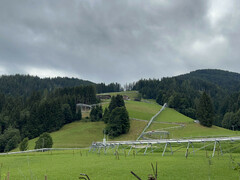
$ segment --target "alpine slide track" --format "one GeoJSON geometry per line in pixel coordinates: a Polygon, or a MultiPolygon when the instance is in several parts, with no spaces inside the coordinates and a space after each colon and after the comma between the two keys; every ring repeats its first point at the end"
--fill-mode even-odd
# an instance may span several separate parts
{"type": "MultiPolygon", "coordinates": [[[[165,154],[167,149],[170,149],[171,154],[183,148],[186,148],[185,154],[186,158],[190,153],[195,153],[195,152],[206,148],[209,146],[213,146],[212,157],[214,157],[216,149],[223,155],[223,151],[221,146],[221,142],[236,142],[240,141],[240,136],[234,137],[220,137],[202,138],[180,139],[156,139],[144,138],[144,136],[153,133],[169,133],[166,131],[153,131],[145,132],[149,127],[157,116],[164,110],[167,105],[166,102],[161,109],[157,114],[153,116],[136,141],[106,141],[105,136],[102,142],[93,142],[91,148],[90,146],[89,152],[95,152],[99,153],[103,152],[105,154],[110,151],[115,154],[121,151],[125,153],[125,155],[129,155],[133,149],[136,154],[141,151],[144,151],[143,155],[146,155],[149,148],[151,153],[157,150],[162,150],[162,157],[165,154]],[[198,144],[198,148],[194,150],[194,144],[198,144]],[[173,150],[172,146],[181,145],[173,150]],[[138,140],[142,138],[148,140],[138,140]],[[190,152],[190,148],[193,150],[190,152]],[[201,146],[199,149],[199,144],[201,146]]],[[[240,147],[240,144],[237,144],[237,146],[230,149],[235,149],[240,147]]],[[[231,151],[226,151],[227,153],[231,151]]]]}

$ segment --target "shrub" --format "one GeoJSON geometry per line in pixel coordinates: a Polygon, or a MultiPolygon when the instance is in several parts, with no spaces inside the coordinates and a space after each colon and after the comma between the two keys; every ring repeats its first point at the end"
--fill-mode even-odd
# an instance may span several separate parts
{"type": "Polygon", "coordinates": [[[20,143],[19,147],[20,151],[26,151],[28,148],[28,143],[29,139],[28,138],[24,138],[22,142],[20,143]]]}
{"type": "Polygon", "coordinates": [[[52,138],[49,133],[45,132],[46,133],[41,134],[39,138],[35,143],[36,143],[35,145],[35,149],[48,148],[52,148],[53,142],[52,138]]]}

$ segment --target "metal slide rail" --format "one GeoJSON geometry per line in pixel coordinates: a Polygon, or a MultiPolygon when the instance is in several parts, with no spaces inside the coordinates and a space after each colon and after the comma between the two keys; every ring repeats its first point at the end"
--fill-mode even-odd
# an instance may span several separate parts
{"type": "Polygon", "coordinates": [[[186,143],[190,142],[194,143],[205,142],[225,141],[240,141],[240,136],[236,136],[238,137],[228,137],[210,138],[192,139],[170,139],[152,140],[148,140],[130,141],[107,141],[106,143],[100,142],[96,142],[91,145],[95,146],[104,146],[121,145],[136,145],[153,144],[157,144],[174,143],[186,143]]]}
{"type": "Polygon", "coordinates": [[[187,143],[187,147],[185,155],[186,157],[190,154],[189,149],[191,144],[194,154],[194,148],[193,143],[204,143],[204,147],[200,148],[199,150],[205,147],[205,143],[208,142],[213,143],[214,145],[212,156],[213,158],[215,153],[217,145],[223,155],[221,147],[220,142],[227,141],[232,141],[232,142],[236,141],[240,141],[240,136],[236,136],[238,137],[225,137],[211,138],[191,139],[171,139],[151,140],[129,141],[118,141],[98,142],[94,142],[90,148],[89,152],[93,152],[97,150],[98,153],[100,153],[101,149],[105,149],[104,150],[105,155],[106,153],[109,148],[114,149],[117,151],[119,147],[130,146],[130,151],[129,149],[128,156],[133,147],[135,147],[136,148],[139,144],[141,148],[145,148],[144,155],[146,154],[148,148],[151,147],[153,153],[153,145],[157,146],[158,145],[164,145],[164,149],[162,155],[163,157],[168,146],[171,150],[171,154],[173,154],[173,152],[171,144],[176,144],[187,143]]]}
{"type": "Polygon", "coordinates": [[[149,127],[155,118],[164,110],[167,105],[167,103],[165,103],[162,107],[160,111],[152,117],[150,121],[149,121],[147,125],[144,129],[140,135],[137,139],[137,142],[144,134],[144,133],[149,127]]]}
{"type": "Polygon", "coordinates": [[[76,150],[85,149],[89,149],[87,148],[44,148],[40,149],[37,149],[24,151],[10,152],[4,153],[0,153],[0,155],[5,155],[20,154],[28,153],[39,152],[52,151],[56,151],[71,150],[76,150]]]}

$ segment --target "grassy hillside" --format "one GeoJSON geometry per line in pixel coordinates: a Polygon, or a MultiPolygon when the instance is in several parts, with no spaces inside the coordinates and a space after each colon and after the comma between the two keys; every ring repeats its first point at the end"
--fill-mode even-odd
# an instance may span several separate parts
{"type": "MultiPolygon", "coordinates": [[[[71,147],[76,148],[89,147],[93,141],[102,141],[103,137],[103,129],[105,128],[105,124],[102,122],[85,122],[77,121],[79,122],[74,122],[66,125],[58,131],[51,133],[51,135],[53,139],[54,144],[53,145],[54,148],[67,148],[71,147]]],[[[147,122],[134,120],[130,120],[131,127],[129,133],[127,134],[122,135],[114,139],[115,140],[136,140],[144,128],[147,124],[147,122]]],[[[29,149],[34,149],[35,143],[37,139],[38,138],[36,138],[29,141],[29,149]]]]}
{"type": "MultiPolygon", "coordinates": [[[[185,116],[171,108],[166,108],[155,120],[147,131],[157,130],[161,130],[168,131],[170,135],[169,138],[178,138],[199,137],[222,136],[235,136],[239,134],[238,132],[229,130],[214,126],[211,128],[204,127],[198,124],[194,123],[192,119],[185,116]]],[[[93,141],[102,141],[103,137],[103,129],[105,128],[105,124],[102,122],[87,122],[79,121],[64,126],[63,128],[56,132],[51,133],[54,143],[53,147],[57,148],[62,147],[89,147],[93,141]]],[[[138,120],[130,119],[131,127],[129,133],[120,136],[116,138],[110,140],[136,140],[152,116],[156,114],[161,108],[161,106],[155,103],[132,101],[125,101],[127,109],[131,118],[140,119],[138,120]],[[140,121],[142,119],[147,121],[140,121]]],[[[36,139],[30,141],[30,149],[33,149],[35,144],[36,139]]],[[[102,107],[107,107],[110,101],[105,101],[102,107]]],[[[133,92],[132,95],[137,96],[137,92],[133,92]]],[[[84,114],[85,118],[88,114],[84,114]]]]}
{"type": "MultiPolygon", "coordinates": [[[[125,101],[125,105],[128,111],[129,115],[130,118],[134,118],[144,120],[150,120],[152,116],[154,116],[161,108],[161,106],[156,103],[148,103],[136,101],[125,101]]],[[[109,102],[111,101],[105,101],[103,105],[103,108],[105,108],[109,106],[109,102]]]]}
{"type": "Polygon", "coordinates": [[[130,118],[142,119],[145,120],[150,120],[152,116],[154,116],[161,108],[161,106],[155,103],[149,103],[134,101],[125,101],[125,104],[127,109],[129,113],[130,118]]]}
{"type": "Polygon", "coordinates": [[[193,122],[193,119],[190,118],[180,113],[175,110],[170,108],[166,108],[165,110],[164,108],[164,112],[163,110],[161,114],[157,117],[155,121],[162,122],[166,122],[183,123],[189,123],[193,122]]]}
{"type": "Polygon", "coordinates": [[[199,125],[201,124],[194,123],[193,119],[190,118],[170,108],[166,108],[156,119],[155,122],[157,123],[153,123],[147,131],[156,130],[163,130],[168,131],[170,135],[169,138],[182,138],[201,137],[222,136],[234,136],[239,135],[239,131],[233,131],[219,127],[215,126],[213,126],[210,128],[199,125]]]}
{"type": "MultiPolygon", "coordinates": [[[[89,147],[93,141],[101,141],[103,138],[103,130],[105,126],[106,125],[102,122],[85,122],[77,121],[79,122],[74,122],[66,125],[58,131],[51,133],[51,135],[53,139],[54,144],[53,145],[54,148],[66,148],[71,147],[76,148],[85,147],[89,147]]],[[[29,149],[34,149],[36,138],[29,141],[29,149]]]]}
{"type": "MultiPolygon", "coordinates": [[[[161,106],[155,102],[154,101],[144,100],[140,102],[141,101],[133,101],[134,98],[139,96],[137,91],[126,91],[128,92],[123,92],[105,93],[115,97],[117,94],[129,96],[131,100],[124,101],[129,114],[129,117],[132,118],[146,120],[150,120],[152,116],[153,116],[160,110],[162,106],[161,106]]],[[[108,107],[110,100],[106,100],[104,101],[103,102],[103,108],[108,107]]]]}

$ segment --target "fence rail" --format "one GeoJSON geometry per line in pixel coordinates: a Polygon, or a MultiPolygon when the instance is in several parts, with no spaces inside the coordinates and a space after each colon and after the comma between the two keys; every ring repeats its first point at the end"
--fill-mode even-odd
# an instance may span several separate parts
{"type": "Polygon", "coordinates": [[[0,153],[0,155],[6,155],[19,154],[30,153],[35,152],[39,152],[52,151],[56,151],[71,150],[76,150],[85,149],[89,149],[87,148],[43,148],[41,149],[37,149],[24,151],[10,152],[4,153],[0,153]]]}

